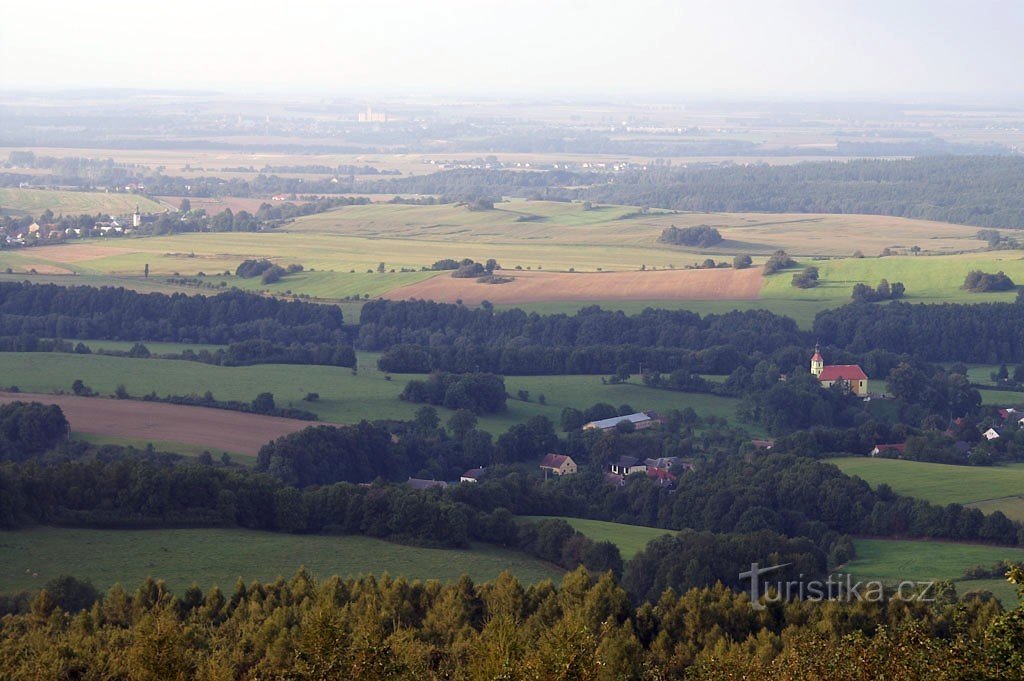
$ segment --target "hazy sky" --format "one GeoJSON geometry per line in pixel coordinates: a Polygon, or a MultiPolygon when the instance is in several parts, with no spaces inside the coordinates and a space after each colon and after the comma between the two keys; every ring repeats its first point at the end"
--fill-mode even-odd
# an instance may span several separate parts
{"type": "Polygon", "coordinates": [[[570,94],[755,97],[959,96],[992,99],[1024,99],[1024,2],[932,0],[612,0],[377,0],[277,1],[169,0],[165,2],[94,0],[6,0],[0,4],[0,87],[127,86],[157,88],[201,87],[254,92],[301,90],[329,96],[413,93],[570,94]]]}

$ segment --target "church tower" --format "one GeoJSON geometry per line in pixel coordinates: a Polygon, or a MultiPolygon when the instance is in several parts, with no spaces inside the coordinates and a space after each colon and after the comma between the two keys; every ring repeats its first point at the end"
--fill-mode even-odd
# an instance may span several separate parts
{"type": "Polygon", "coordinates": [[[824,363],[822,355],[821,355],[819,346],[816,343],[814,354],[811,359],[810,364],[810,373],[819,378],[824,368],[824,363]]]}

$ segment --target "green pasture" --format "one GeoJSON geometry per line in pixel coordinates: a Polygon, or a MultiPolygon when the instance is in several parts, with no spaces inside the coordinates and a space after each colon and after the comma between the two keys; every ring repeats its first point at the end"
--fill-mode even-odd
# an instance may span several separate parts
{"type": "Polygon", "coordinates": [[[94,215],[98,213],[120,215],[133,212],[137,205],[140,211],[148,213],[166,211],[167,207],[142,195],[122,193],[94,192],[15,188],[0,188],[0,213],[38,216],[48,208],[56,215],[70,215],[87,214],[94,215]]]}
{"type": "MultiPolygon", "coordinates": [[[[73,380],[81,379],[100,394],[112,394],[120,383],[135,397],[155,391],[159,394],[202,394],[210,390],[217,399],[250,401],[260,392],[272,391],[279,406],[291,406],[312,411],[325,421],[349,423],[364,419],[410,419],[420,405],[400,401],[398,396],[408,381],[423,375],[396,374],[389,377],[376,368],[376,354],[360,353],[357,373],[347,368],[303,365],[259,365],[243,367],[224,367],[180,360],[141,359],[59,353],[0,353],[0,385],[15,386],[26,392],[70,391],[73,380]],[[317,402],[305,402],[302,398],[313,391],[321,395],[317,402]]],[[[700,415],[734,419],[737,399],[648,388],[637,381],[615,385],[602,383],[600,375],[506,377],[506,388],[513,397],[521,390],[528,390],[530,402],[510,398],[505,413],[481,417],[480,426],[497,434],[540,413],[558,424],[563,407],[586,408],[599,401],[619,405],[628,404],[637,409],[661,411],[691,407],[700,415]],[[544,395],[546,404],[540,405],[539,396],[544,395]]],[[[450,410],[439,408],[442,418],[449,418],[450,410]]]]}
{"type": "Polygon", "coordinates": [[[836,465],[846,474],[860,477],[873,486],[885,483],[898,493],[911,496],[942,505],[952,503],[967,504],[1019,495],[1024,495],[1024,464],[1012,464],[988,467],[962,466],[871,457],[844,457],[825,460],[836,465]]]}
{"type": "Polygon", "coordinates": [[[1014,607],[1018,601],[1013,586],[1004,580],[961,580],[965,570],[976,565],[991,566],[1001,560],[1024,561],[1024,549],[948,542],[916,540],[854,539],[856,557],[842,568],[842,572],[862,581],[874,580],[892,584],[908,581],[954,580],[959,594],[975,591],[988,590],[998,597],[1005,607],[1014,607]]]}
{"type": "Polygon", "coordinates": [[[232,529],[103,530],[41,527],[27,530],[0,532],[0,592],[39,589],[50,579],[67,574],[91,581],[98,589],[105,590],[118,582],[130,591],[148,577],[165,580],[172,591],[181,594],[192,582],[205,589],[215,585],[230,591],[238,579],[272,581],[280,577],[289,579],[302,565],[320,580],[335,575],[349,576],[386,573],[410,579],[452,581],[467,573],[476,581],[490,580],[508,569],[526,584],[559,577],[559,570],[519,552],[479,544],[461,551],[412,547],[361,536],[295,535],[232,529]]]}
{"type": "Polygon", "coordinates": [[[584,535],[594,541],[610,541],[618,547],[624,560],[628,560],[644,549],[650,541],[667,534],[674,534],[671,530],[604,521],[559,516],[555,517],[541,516],[519,516],[519,520],[530,521],[539,521],[551,518],[563,520],[584,535]]]}
{"type": "Polygon", "coordinates": [[[827,460],[837,465],[847,474],[860,477],[873,486],[885,483],[897,493],[915,497],[941,505],[956,503],[979,509],[986,513],[1000,511],[1013,520],[1024,522],[1024,464],[1011,464],[989,467],[960,466],[869,457],[845,457],[827,460]]]}

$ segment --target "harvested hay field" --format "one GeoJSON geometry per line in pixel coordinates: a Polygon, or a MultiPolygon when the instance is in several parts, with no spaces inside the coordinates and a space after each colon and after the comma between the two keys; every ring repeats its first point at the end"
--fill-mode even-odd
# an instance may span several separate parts
{"type": "MultiPolygon", "coordinates": [[[[134,252],[130,244],[113,246],[101,244],[91,240],[77,243],[70,243],[40,247],[32,252],[40,258],[51,262],[64,263],[76,263],[105,257],[121,255],[134,252]]],[[[27,251],[21,250],[24,255],[27,251]]]]}
{"type": "Polygon", "coordinates": [[[256,456],[261,446],[274,439],[313,425],[323,425],[323,423],[258,415],[227,410],[131,400],[119,400],[96,397],[0,392],[0,405],[16,401],[33,401],[60,406],[74,432],[96,435],[114,436],[145,441],[169,441],[207,447],[212,451],[226,451],[256,456]]]}
{"type": "Polygon", "coordinates": [[[682,300],[753,300],[758,299],[763,281],[762,268],[742,269],[630,271],[595,273],[571,273],[504,270],[498,273],[504,277],[514,277],[513,281],[500,284],[489,284],[443,275],[391,290],[382,296],[389,299],[423,299],[446,303],[460,300],[469,305],[476,305],[486,300],[496,304],[512,304],[557,301],[682,300]]]}
{"type": "MultiPolygon", "coordinates": [[[[270,199],[260,198],[225,197],[209,198],[173,196],[159,196],[158,199],[176,209],[181,205],[181,201],[185,198],[189,199],[192,210],[204,209],[210,216],[228,209],[236,213],[244,210],[254,214],[263,203],[273,203],[270,199]]],[[[302,201],[290,201],[295,204],[306,203],[302,201]]]]}
{"type": "Polygon", "coordinates": [[[51,264],[43,263],[32,263],[25,266],[25,271],[34,271],[39,274],[52,275],[60,275],[73,274],[73,272],[66,268],[51,264]]]}

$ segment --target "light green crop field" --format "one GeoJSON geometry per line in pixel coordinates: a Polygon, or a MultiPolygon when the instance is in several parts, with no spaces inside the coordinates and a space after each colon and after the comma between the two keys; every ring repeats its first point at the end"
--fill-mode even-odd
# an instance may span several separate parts
{"type": "Polygon", "coordinates": [[[27,530],[0,533],[0,592],[39,589],[50,579],[69,574],[89,581],[103,591],[118,582],[130,591],[148,577],[165,580],[170,589],[180,594],[193,582],[205,589],[217,584],[224,590],[232,589],[237,579],[271,581],[279,577],[288,579],[303,565],[317,578],[387,573],[411,579],[453,581],[465,573],[477,581],[491,580],[507,568],[527,584],[560,577],[560,570],[521,553],[481,544],[465,550],[447,550],[412,547],[361,536],[296,535],[229,529],[102,530],[41,527],[27,530]]]}
{"type": "Polygon", "coordinates": [[[960,466],[869,457],[845,457],[826,460],[839,466],[843,472],[860,477],[873,486],[885,483],[898,493],[926,500],[941,505],[956,503],[978,508],[984,512],[999,510],[1012,519],[1024,522],[1024,464],[1012,464],[989,467],[960,466]]]}
{"type": "Polygon", "coordinates": [[[1013,586],[1004,580],[960,580],[966,569],[978,565],[990,567],[1001,560],[1024,561],[1024,549],[948,542],[915,540],[855,539],[856,558],[842,568],[842,572],[860,580],[876,580],[891,584],[908,581],[955,580],[958,593],[963,594],[974,591],[988,590],[998,597],[1005,607],[1013,607],[1018,601],[1013,586]]]}
{"type": "MultiPolygon", "coordinates": [[[[147,341],[142,343],[152,354],[178,354],[188,350],[199,352],[203,350],[212,351],[226,347],[222,345],[193,343],[183,343],[147,341]]],[[[126,352],[130,350],[137,344],[133,341],[102,340],[86,339],[82,340],[76,339],[62,339],[73,344],[80,342],[86,345],[94,352],[99,351],[126,352]]]]}
{"type": "MultiPolygon", "coordinates": [[[[249,401],[263,391],[273,392],[278,406],[292,406],[315,412],[324,421],[350,423],[365,419],[409,419],[421,405],[401,401],[397,398],[408,381],[423,375],[394,374],[389,381],[376,367],[376,354],[360,353],[357,375],[347,368],[301,365],[259,365],[244,367],[224,367],[179,360],[140,359],[59,353],[0,353],[0,386],[15,386],[26,392],[69,391],[72,382],[79,378],[100,394],[112,394],[119,384],[125,385],[130,395],[139,396],[155,390],[159,394],[202,394],[209,389],[217,399],[249,401]],[[312,391],[320,394],[318,402],[304,402],[302,398],[312,391]]],[[[529,392],[530,402],[510,398],[506,412],[480,417],[480,427],[497,434],[533,416],[543,414],[557,424],[564,406],[586,408],[599,401],[617,405],[628,404],[639,410],[665,411],[692,407],[699,415],[735,418],[737,399],[653,389],[636,381],[615,385],[601,383],[601,376],[577,376],[506,377],[506,391],[515,396],[521,389],[529,392]],[[538,404],[539,395],[545,395],[546,405],[538,404]]],[[[439,407],[440,416],[446,420],[453,412],[439,407]]]]}
{"type": "MultiPolygon", "coordinates": [[[[34,281],[61,279],[68,283],[123,285],[141,290],[174,290],[210,294],[216,290],[170,285],[166,277],[206,274],[211,283],[281,294],[303,293],[326,301],[377,295],[442,274],[420,271],[440,258],[497,259],[506,270],[597,271],[679,268],[710,258],[729,261],[735,253],[752,254],[756,263],[779,247],[802,256],[801,266],[813,264],[821,269],[821,284],[812,290],[791,287],[792,269],[767,277],[759,300],[655,301],[640,300],[597,303],[607,308],[635,312],[649,306],[689,309],[704,313],[744,309],[766,309],[793,317],[807,329],[818,311],[848,303],[854,283],[876,284],[882,278],[905,283],[909,302],[981,302],[1013,299],[1016,293],[976,294],[960,290],[963,278],[971,269],[1002,270],[1024,283],[1024,254],[1018,251],[977,252],[985,244],[975,238],[976,228],[876,216],[671,213],[656,211],[642,216],[630,207],[606,206],[587,211],[578,203],[513,200],[499,204],[494,211],[471,211],[462,205],[422,206],[379,204],[345,207],[301,219],[268,233],[207,233],[138,238],[87,240],[0,253],[0,273],[10,267],[16,277],[35,269],[34,281]],[[719,228],[726,240],[711,249],[677,248],[656,242],[663,228],[707,223],[719,228]],[[268,258],[281,265],[300,263],[308,270],[271,285],[222,275],[250,258],[268,258]],[[849,258],[858,248],[872,257],[884,247],[907,248],[913,243],[936,255],[849,258]],[[151,278],[140,276],[148,264],[151,278]],[[375,273],[381,262],[387,272],[375,273]],[[814,260],[812,255],[836,258],[814,260]]],[[[543,312],[571,312],[594,302],[526,302],[525,309],[543,312]]]]}
{"type": "Polygon", "coordinates": [[[539,521],[551,518],[564,520],[575,529],[593,541],[610,541],[618,547],[624,560],[629,560],[646,547],[650,541],[667,534],[674,534],[671,530],[603,521],[560,516],[519,516],[519,520],[530,521],[539,521]]]}
{"type": "Polygon", "coordinates": [[[13,188],[0,188],[0,213],[38,216],[48,208],[56,215],[62,214],[67,215],[107,213],[117,215],[132,213],[138,205],[139,210],[145,213],[166,211],[168,207],[144,196],[124,193],[92,192],[13,188]]]}
{"type": "Polygon", "coordinates": [[[989,293],[973,293],[961,289],[965,277],[972,269],[990,272],[1003,271],[1016,281],[1024,285],[1024,254],[1020,251],[995,251],[991,252],[940,256],[896,256],[881,258],[853,258],[814,261],[807,259],[800,261],[800,267],[811,265],[819,267],[821,283],[815,288],[801,289],[791,286],[792,276],[799,268],[782,271],[767,278],[761,294],[761,301],[788,300],[815,302],[822,308],[838,306],[849,302],[853,285],[860,282],[876,285],[884,277],[890,282],[901,281],[907,286],[905,301],[930,303],[945,302],[1009,302],[1015,299],[1016,291],[989,293]]]}

